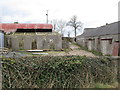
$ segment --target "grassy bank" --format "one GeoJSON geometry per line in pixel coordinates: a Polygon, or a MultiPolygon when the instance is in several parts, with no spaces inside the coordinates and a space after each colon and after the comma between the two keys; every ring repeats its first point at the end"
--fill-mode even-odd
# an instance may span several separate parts
{"type": "Polygon", "coordinates": [[[85,47],[77,44],[78,43],[72,43],[75,45],[79,46],[80,51],[81,50],[84,50],[92,53],[97,56],[102,56],[104,55],[100,52],[93,50],[87,50],[89,49],[85,47]]]}

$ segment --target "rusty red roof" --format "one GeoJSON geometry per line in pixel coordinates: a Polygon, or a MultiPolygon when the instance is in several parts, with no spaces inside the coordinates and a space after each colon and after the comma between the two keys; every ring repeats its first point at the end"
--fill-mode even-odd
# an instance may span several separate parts
{"type": "Polygon", "coordinates": [[[7,24],[3,23],[5,24],[1,23],[0,26],[0,30],[4,31],[5,32],[14,32],[18,29],[52,29],[53,28],[51,24],[7,24]]]}

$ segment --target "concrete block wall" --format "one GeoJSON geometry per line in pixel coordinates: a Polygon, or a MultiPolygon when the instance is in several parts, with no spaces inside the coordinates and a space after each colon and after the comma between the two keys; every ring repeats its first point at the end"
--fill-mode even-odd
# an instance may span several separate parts
{"type": "Polygon", "coordinates": [[[62,49],[62,38],[59,36],[55,36],[54,39],[55,43],[56,41],[55,48],[57,50],[62,49]]]}
{"type": "Polygon", "coordinates": [[[100,51],[100,39],[97,37],[95,37],[94,46],[94,50],[96,51],[100,51]]]}
{"type": "Polygon", "coordinates": [[[104,55],[112,55],[113,54],[114,46],[115,41],[118,40],[118,35],[105,35],[107,36],[102,36],[96,37],[98,36],[94,37],[89,37],[90,38],[95,40],[88,40],[88,37],[86,37],[82,38],[84,37],[77,37],[77,44],[85,47],[89,49],[87,50],[94,50],[100,52],[104,55]],[[108,39],[111,38],[112,36],[112,42],[108,39]],[[101,39],[104,38],[104,40],[101,39]]]}
{"type": "Polygon", "coordinates": [[[92,47],[93,43],[92,45],[92,40],[88,40],[87,46],[88,50],[92,50],[93,48],[92,47]]]}
{"type": "Polygon", "coordinates": [[[69,47],[69,42],[72,42],[73,44],[72,39],[72,38],[67,37],[63,37],[62,40],[62,48],[64,49],[68,49],[69,47]]]}
{"type": "Polygon", "coordinates": [[[22,35],[17,34],[11,35],[6,35],[7,44],[9,42],[12,46],[11,48],[16,51],[20,50],[22,48],[24,50],[28,50],[33,49],[33,42],[37,50],[38,49],[48,49],[61,50],[62,48],[62,37],[58,34],[52,33],[48,34],[50,33],[46,34],[48,33],[44,34],[45,33],[41,34],[35,35],[37,34],[26,35],[22,34],[22,35]],[[8,41],[11,40],[11,43],[8,41]],[[34,43],[35,42],[37,43],[34,43]]]}
{"type": "Polygon", "coordinates": [[[40,36],[42,37],[37,37],[37,48],[40,49],[44,49],[43,46],[44,39],[42,35],[40,36]]]}
{"type": "MultiPolygon", "coordinates": [[[[27,50],[31,49],[32,38],[29,36],[25,36],[24,39],[24,48],[23,49],[27,50]]],[[[18,35],[18,37],[19,37],[19,36],[18,35]]],[[[18,41],[18,43],[19,43],[19,42],[18,41]]],[[[18,48],[18,50],[19,50],[19,49],[18,48]]]]}
{"type": "Polygon", "coordinates": [[[86,41],[86,39],[85,38],[81,38],[77,37],[76,39],[76,43],[79,45],[83,46],[87,46],[86,41]]]}
{"type": "Polygon", "coordinates": [[[62,48],[64,49],[68,49],[69,47],[69,42],[65,40],[63,40],[62,43],[62,48]]]}
{"type": "Polygon", "coordinates": [[[103,54],[104,55],[112,55],[113,47],[113,42],[111,45],[109,40],[101,40],[101,51],[103,54]]]}
{"type": "Polygon", "coordinates": [[[19,49],[19,45],[18,41],[19,41],[17,37],[12,37],[11,40],[12,45],[11,43],[11,45],[13,50],[18,50],[19,49]]]}

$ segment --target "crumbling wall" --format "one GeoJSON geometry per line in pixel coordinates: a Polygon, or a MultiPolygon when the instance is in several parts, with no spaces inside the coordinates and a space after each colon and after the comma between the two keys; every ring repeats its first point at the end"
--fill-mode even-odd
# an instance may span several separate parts
{"type": "Polygon", "coordinates": [[[101,51],[103,54],[104,55],[112,55],[113,47],[113,45],[111,41],[109,40],[101,40],[101,51]]]}
{"type": "Polygon", "coordinates": [[[101,39],[99,37],[95,37],[94,48],[95,51],[101,52],[101,44],[100,43],[101,39]]]}
{"type": "Polygon", "coordinates": [[[37,48],[40,49],[45,49],[43,48],[44,42],[44,36],[42,34],[39,38],[38,36],[36,40],[37,40],[37,48]]]}
{"type": "MultiPolygon", "coordinates": [[[[88,37],[77,37],[77,42],[76,43],[89,49],[90,50],[94,50],[100,52],[104,55],[114,55],[113,52],[118,52],[118,50],[114,50],[114,46],[115,48],[114,44],[116,41],[120,41],[118,39],[118,35],[104,35],[106,36],[102,36],[88,37]]],[[[118,47],[117,45],[116,47],[118,47]]]]}
{"type": "Polygon", "coordinates": [[[88,40],[88,42],[87,46],[88,50],[92,50],[92,40],[88,40]]]}
{"type": "Polygon", "coordinates": [[[15,50],[19,50],[19,42],[18,44],[19,41],[17,37],[12,37],[11,39],[12,43],[11,41],[12,45],[12,49],[15,50]]]}
{"type": "Polygon", "coordinates": [[[57,50],[61,50],[62,48],[62,39],[60,35],[59,34],[51,33],[42,33],[44,34],[40,33],[42,34],[32,34],[28,35],[27,33],[27,35],[21,34],[7,35],[6,36],[7,43],[9,44],[9,48],[11,48],[16,51],[19,50],[23,50],[38,49],[45,49],[50,50],[48,49],[57,50]],[[10,42],[11,39],[11,44],[10,42]]]}
{"type": "Polygon", "coordinates": [[[69,44],[70,40],[68,37],[63,37],[62,40],[62,48],[64,49],[68,49],[69,48],[69,44]]]}

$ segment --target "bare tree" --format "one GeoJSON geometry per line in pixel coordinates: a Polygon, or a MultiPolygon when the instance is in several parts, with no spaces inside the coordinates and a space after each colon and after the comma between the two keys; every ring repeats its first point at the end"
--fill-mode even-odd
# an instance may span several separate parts
{"type": "Polygon", "coordinates": [[[76,34],[77,30],[81,30],[82,28],[82,23],[79,21],[77,21],[77,17],[78,16],[74,15],[67,24],[67,26],[70,26],[74,28],[75,36],[76,38],[76,35],[77,33],[76,34]]]}
{"type": "Polygon", "coordinates": [[[66,25],[66,22],[62,20],[54,20],[54,29],[55,29],[62,34],[62,37],[65,31],[64,29],[66,25]]]}

